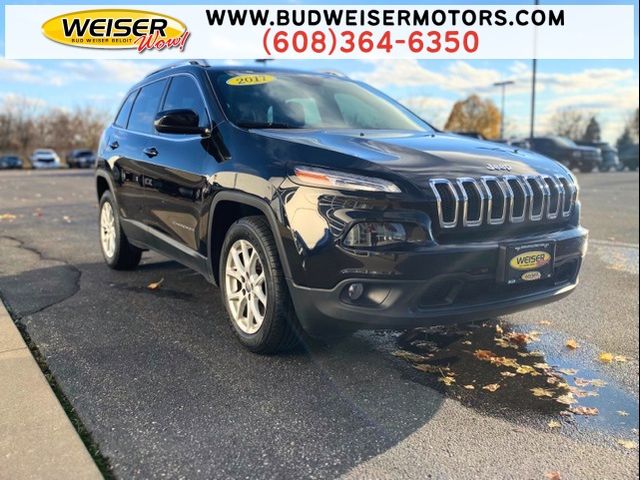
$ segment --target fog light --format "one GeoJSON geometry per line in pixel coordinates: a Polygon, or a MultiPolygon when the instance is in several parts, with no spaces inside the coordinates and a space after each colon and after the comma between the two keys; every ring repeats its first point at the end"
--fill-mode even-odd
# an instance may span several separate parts
{"type": "Polygon", "coordinates": [[[347,290],[347,294],[348,294],[350,300],[355,301],[359,299],[362,295],[364,291],[364,287],[362,283],[354,283],[350,284],[347,290]]]}

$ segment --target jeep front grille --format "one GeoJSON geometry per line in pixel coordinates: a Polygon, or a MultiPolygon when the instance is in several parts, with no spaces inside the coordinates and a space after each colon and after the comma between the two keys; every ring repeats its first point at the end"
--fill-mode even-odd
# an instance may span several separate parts
{"type": "Polygon", "coordinates": [[[569,217],[573,210],[577,195],[577,187],[571,179],[558,175],[506,175],[502,176],[483,176],[479,179],[468,177],[460,177],[455,179],[435,178],[429,181],[430,188],[436,199],[438,221],[441,228],[448,229],[459,227],[478,227],[484,224],[491,225],[500,225],[507,223],[537,222],[569,217]]]}

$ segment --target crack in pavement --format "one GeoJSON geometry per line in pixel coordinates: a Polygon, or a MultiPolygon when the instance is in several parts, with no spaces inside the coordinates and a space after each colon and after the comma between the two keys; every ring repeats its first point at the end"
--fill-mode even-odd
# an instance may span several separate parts
{"type": "Polygon", "coordinates": [[[80,280],[82,273],[78,268],[62,260],[48,257],[44,253],[20,239],[9,235],[0,235],[0,258],[13,260],[11,264],[6,264],[0,261],[0,297],[4,302],[15,321],[42,311],[59,304],[72,297],[80,290],[80,280]],[[6,253],[11,250],[15,252],[6,253]]]}

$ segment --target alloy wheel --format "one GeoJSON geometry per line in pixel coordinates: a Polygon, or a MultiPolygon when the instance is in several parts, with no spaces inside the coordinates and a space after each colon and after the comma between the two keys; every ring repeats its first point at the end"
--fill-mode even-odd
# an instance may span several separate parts
{"type": "Polygon", "coordinates": [[[265,318],[267,305],[267,285],[263,263],[257,250],[249,241],[241,239],[233,243],[229,251],[225,267],[225,290],[227,303],[233,320],[240,330],[247,334],[254,334],[259,330],[265,318]]]}

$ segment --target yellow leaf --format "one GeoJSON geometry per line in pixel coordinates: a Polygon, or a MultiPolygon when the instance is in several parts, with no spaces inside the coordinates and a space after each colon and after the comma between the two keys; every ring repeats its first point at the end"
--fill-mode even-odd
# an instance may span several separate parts
{"type": "Polygon", "coordinates": [[[539,397],[548,397],[553,398],[554,394],[552,390],[539,387],[535,387],[535,388],[530,389],[534,396],[539,397]]]}
{"type": "Polygon", "coordinates": [[[623,363],[628,361],[627,357],[626,357],[622,355],[615,355],[614,357],[614,361],[617,362],[623,363]]]}
{"type": "Polygon", "coordinates": [[[466,340],[461,343],[464,345],[471,345],[472,343],[471,341],[467,340],[466,340]]]}
{"type": "Polygon", "coordinates": [[[552,420],[548,422],[548,424],[549,428],[553,429],[555,428],[559,428],[561,427],[561,423],[555,420],[552,420]]]}
{"type": "Polygon", "coordinates": [[[501,375],[504,377],[512,377],[516,376],[516,374],[512,372],[506,371],[502,371],[504,372],[500,372],[500,376],[501,375]]]}
{"type": "Polygon", "coordinates": [[[562,395],[556,398],[556,401],[563,404],[568,405],[572,405],[570,404],[576,403],[576,401],[573,395],[574,394],[569,393],[568,394],[562,395]]]}
{"type": "Polygon", "coordinates": [[[572,376],[577,374],[578,370],[574,369],[559,369],[558,372],[568,376],[572,376]]]}
{"type": "Polygon", "coordinates": [[[534,376],[539,375],[539,374],[532,366],[526,365],[521,365],[516,369],[516,373],[524,375],[526,374],[530,374],[534,376]]]}
{"type": "Polygon", "coordinates": [[[494,392],[500,388],[500,385],[495,383],[493,384],[489,384],[482,387],[483,389],[491,392],[494,392]]]}
{"type": "Polygon", "coordinates": [[[617,414],[621,416],[629,416],[629,413],[628,412],[619,410],[618,412],[617,410],[617,414]]]}
{"type": "Polygon", "coordinates": [[[549,365],[546,363],[541,362],[533,364],[533,367],[539,369],[543,370],[547,370],[551,369],[550,365],[549,365]]]}
{"type": "Polygon", "coordinates": [[[474,390],[475,388],[475,386],[470,384],[466,385],[464,385],[463,388],[470,390],[474,390]]]}
{"type": "Polygon", "coordinates": [[[449,376],[444,376],[439,378],[439,381],[445,384],[445,385],[450,386],[455,383],[456,383],[456,381],[453,377],[449,376]]]}
{"type": "Polygon", "coordinates": [[[162,284],[164,280],[164,278],[162,278],[157,282],[153,282],[148,285],[147,288],[151,290],[155,290],[159,288],[162,284]]]}
{"type": "Polygon", "coordinates": [[[496,332],[500,334],[504,333],[502,328],[498,323],[495,327],[496,332]]]}
{"type": "Polygon", "coordinates": [[[566,347],[573,350],[579,348],[579,346],[576,340],[574,339],[569,339],[565,344],[566,347]]]}
{"type": "Polygon", "coordinates": [[[602,352],[599,356],[599,360],[603,363],[610,363],[613,361],[614,357],[611,353],[606,352],[602,352]]]}
{"type": "Polygon", "coordinates": [[[8,213],[3,213],[5,214],[0,214],[0,221],[5,220],[13,220],[17,218],[16,215],[8,213]]]}
{"type": "Polygon", "coordinates": [[[553,323],[547,320],[541,320],[537,323],[540,325],[547,326],[552,324],[553,323]]]}
{"type": "Polygon", "coordinates": [[[617,443],[627,449],[638,449],[638,445],[635,441],[629,440],[618,440],[617,443]]]}

